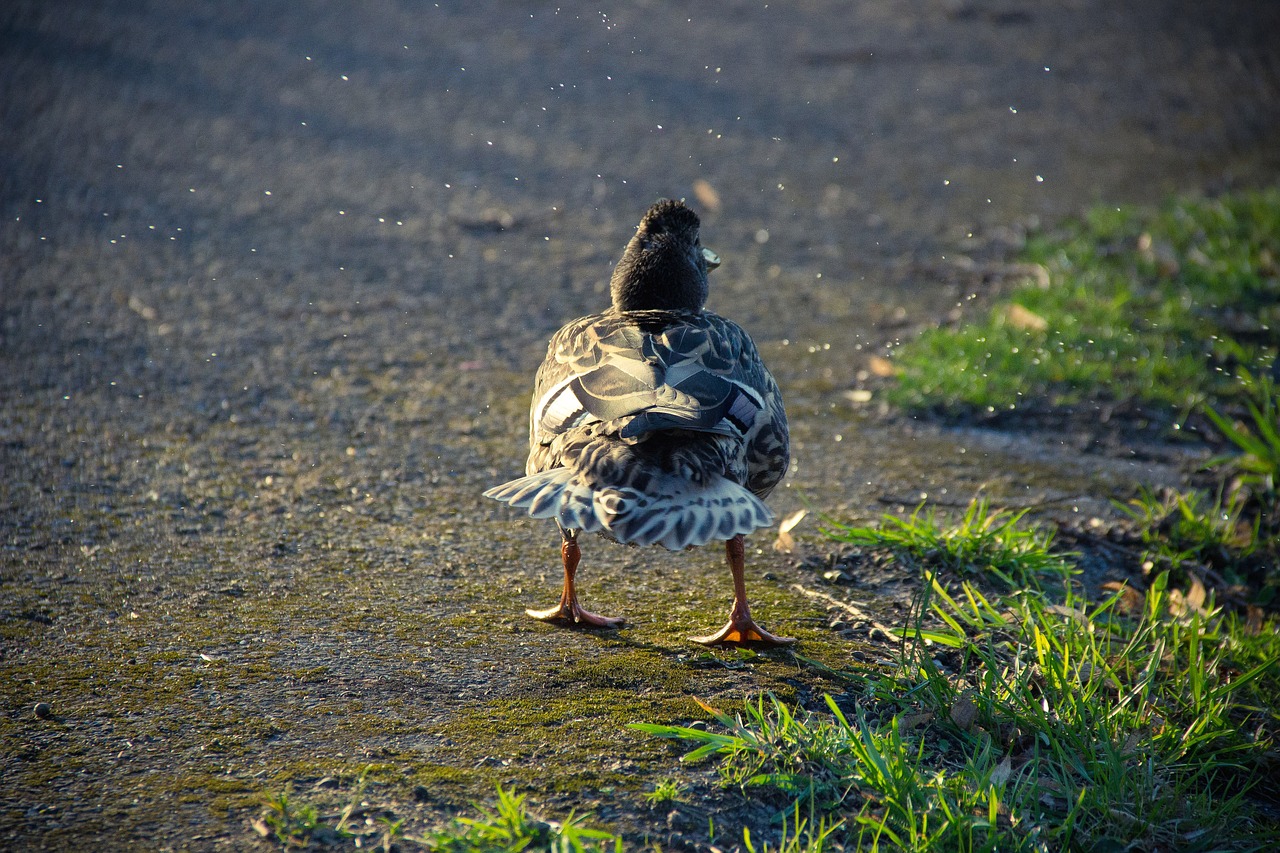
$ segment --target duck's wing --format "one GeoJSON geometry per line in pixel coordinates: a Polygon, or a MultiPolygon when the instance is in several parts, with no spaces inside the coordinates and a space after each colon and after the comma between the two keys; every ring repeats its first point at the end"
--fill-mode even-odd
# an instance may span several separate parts
{"type": "Polygon", "coordinates": [[[764,496],[784,475],[788,460],[786,419],[777,385],[765,367],[750,336],[735,323],[710,312],[632,312],[595,315],[569,323],[552,337],[545,361],[538,372],[530,418],[529,474],[563,464],[556,456],[557,436],[602,421],[624,441],[635,441],[648,434],[665,430],[684,430],[717,434],[740,440],[744,449],[748,489],[764,496]]]}

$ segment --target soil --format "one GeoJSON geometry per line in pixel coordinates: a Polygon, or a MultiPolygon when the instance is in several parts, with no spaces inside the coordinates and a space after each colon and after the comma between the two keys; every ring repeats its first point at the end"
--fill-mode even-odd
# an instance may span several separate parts
{"type": "MultiPolygon", "coordinates": [[[[482,489],[522,472],[527,395],[548,334],[566,319],[604,307],[610,267],[649,202],[684,196],[703,214],[704,242],[722,255],[710,306],[750,328],[783,388],[792,420],[795,463],[771,502],[781,518],[803,506],[858,522],[923,500],[961,507],[977,493],[1081,530],[1115,522],[1112,499],[1185,480],[1204,449],[1138,430],[1115,442],[1083,430],[951,427],[854,401],[846,394],[895,343],[946,317],[999,276],[1024,231],[1100,202],[1149,203],[1171,194],[1274,183],[1280,164],[1280,7],[1254,2],[873,3],[637,3],[612,11],[582,4],[20,1],[0,9],[0,672],[0,844],[22,849],[270,849],[252,825],[273,793],[338,812],[368,766],[358,826],[392,814],[415,834],[513,784],[548,818],[591,809],[596,824],[679,849],[776,836],[772,810],[715,787],[710,769],[679,764],[677,748],[624,728],[628,723],[706,720],[695,698],[731,709],[759,690],[802,702],[846,686],[787,652],[704,651],[685,639],[723,622],[731,587],[718,550],[676,554],[586,542],[581,576],[587,606],[631,620],[620,632],[558,631],[522,616],[553,601],[559,578],[556,531],[480,498],[482,489]],[[642,796],[664,778],[682,779],[694,794],[682,805],[651,808],[642,796]]],[[[749,545],[749,593],[764,626],[801,639],[800,654],[839,670],[871,665],[889,649],[811,593],[817,590],[891,621],[910,593],[910,579],[869,577],[834,586],[823,575],[837,560],[811,513],[786,554],[762,530],[749,545]]]]}

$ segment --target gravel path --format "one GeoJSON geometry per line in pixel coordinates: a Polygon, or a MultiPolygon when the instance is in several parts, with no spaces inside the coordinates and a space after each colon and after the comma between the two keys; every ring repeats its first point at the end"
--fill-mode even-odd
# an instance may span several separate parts
{"type": "MultiPolygon", "coordinates": [[[[794,669],[779,658],[748,667],[696,654],[682,638],[721,622],[729,581],[713,553],[667,556],[591,544],[583,577],[599,609],[636,615],[623,639],[549,631],[520,619],[522,607],[549,604],[557,577],[554,533],[481,500],[480,490],[522,469],[526,395],[547,334],[565,319],[603,306],[610,267],[646,205],[664,195],[687,197],[704,215],[704,238],[726,261],[713,276],[712,307],[751,328],[789,396],[797,463],[774,503],[784,514],[800,505],[799,491],[844,516],[865,517],[924,494],[963,504],[980,486],[999,498],[1098,513],[1133,483],[1177,480],[1174,455],[1082,456],[1070,442],[921,425],[851,407],[844,395],[871,354],[945,314],[981,285],[1025,228],[1100,201],[1154,202],[1168,193],[1274,182],[1280,167],[1280,7],[1259,2],[849,3],[635,3],[612,11],[578,3],[18,2],[0,9],[0,219],[0,844],[36,849],[208,849],[251,845],[260,796],[288,783],[349,786],[353,768],[380,761],[384,800],[425,825],[501,780],[527,785],[550,807],[587,804],[628,832],[685,844],[681,823],[637,806],[642,780],[673,771],[669,752],[620,732],[611,719],[697,713],[689,698],[793,685],[794,669]]],[[[812,581],[824,547],[808,524],[797,555],[775,554],[761,536],[751,578],[762,620],[836,657],[823,611],[789,585],[812,581]]]]}

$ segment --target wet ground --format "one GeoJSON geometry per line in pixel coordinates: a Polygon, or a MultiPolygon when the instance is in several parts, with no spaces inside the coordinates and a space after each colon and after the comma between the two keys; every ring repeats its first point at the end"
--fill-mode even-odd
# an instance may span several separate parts
{"type": "MultiPolygon", "coordinates": [[[[679,722],[702,716],[692,697],[730,704],[759,688],[802,699],[835,686],[785,654],[703,653],[684,638],[722,623],[731,589],[718,552],[670,555],[588,542],[582,572],[588,604],[634,624],[603,635],[552,630],[521,617],[523,607],[549,605],[559,578],[555,532],[479,498],[483,488],[521,471],[528,387],[547,335],[565,319],[603,307],[610,267],[645,207],[659,196],[686,196],[704,215],[704,238],[726,261],[713,276],[712,306],[752,330],[788,397],[795,439],[794,469],[771,503],[784,516],[802,504],[861,521],[922,499],[961,506],[978,492],[1058,521],[1112,517],[1111,498],[1185,478],[1196,447],[1095,441],[1088,435],[944,428],[849,399],[871,357],[989,289],[1022,231],[1100,201],[1155,202],[1168,193],[1274,182],[1280,166],[1280,12],[1265,2],[873,3],[636,3],[613,11],[578,3],[8,3],[0,13],[0,533],[0,840],[32,849],[245,849],[262,796],[292,783],[299,798],[341,798],[359,769],[373,763],[369,821],[385,806],[418,830],[501,783],[518,784],[548,814],[587,808],[631,838],[705,845],[710,811],[732,845],[737,824],[768,821],[724,794],[678,810],[650,810],[640,797],[656,779],[677,775],[709,792],[706,772],[680,767],[668,746],[625,731],[627,721],[679,722]]],[[[828,547],[805,521],[795,554],[777,553],[763,532],[751,542],[749,587],[764,625],[800,638],[804,654],[846,669],[880,652],[834,631],[817,589],[890,617],[901,598],[821,585],[828,547]]]]}

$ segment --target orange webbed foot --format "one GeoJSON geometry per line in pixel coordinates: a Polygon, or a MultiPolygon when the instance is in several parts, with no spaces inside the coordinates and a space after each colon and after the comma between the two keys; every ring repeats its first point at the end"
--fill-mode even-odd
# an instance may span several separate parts
{"type": "Polygon", "coordinates": [[[617,628],[625,625],[625,619],[617,617],[609,617],[594,613],[583,608],[575,601],[562,603],[544,610],[526,610],[526,614],[539,620],[567,626],[602,628],[617,628]]]}
{"type": "Polygon", "coordinates": [[[733,645],[742,646],[781,647],[796,644],[796,639],[773,634],[762,628],[749,617],[743,618],[731,618],[729,622],[718,631],[709,635],[689,638],[693,642],[709,646],[733,645]]]}

